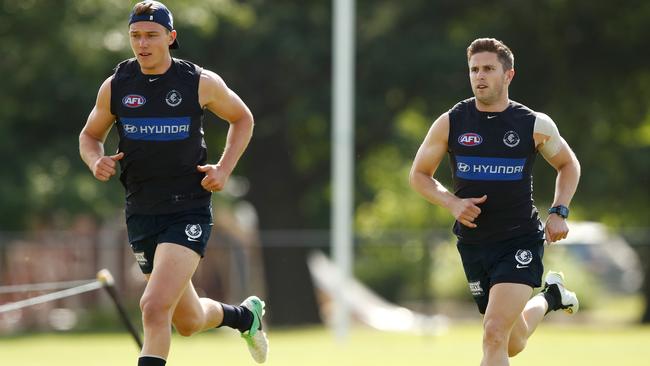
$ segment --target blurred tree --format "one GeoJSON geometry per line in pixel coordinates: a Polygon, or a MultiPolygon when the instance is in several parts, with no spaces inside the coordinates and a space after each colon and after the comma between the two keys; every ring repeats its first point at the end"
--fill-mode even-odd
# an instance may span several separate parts
{"type": "MultiPolygon", "coordinates": [[[[640,55],[650,31],[650,3],[638,0],[621,3],[553,0],[533,1],[499,0],[487,6],[482,1],[360,0],[357,6],[356,202],[358,230],[447,228],[452,220],[444,210],[429,205],[409,190],[407,174],[411,161],[432,120],[459,100],[470,96],[464,48],[476,37],[491,36],[504,40],[515,52],[517,74],[511,89],[511,98],[552,116],[580,159],[583,167],[582,183],[572,205],[572,218],[604,221],[612,226],[649,226],[650,144],[650,71],[640,55]]],[[[252,187],[247,198],[257,207],[261,229],[325,229],[329,227],[331,47],[331,2],[204,0],[168,0],[167,4],[175,14],[181,49],[175,54],[218,72],[252,109],[257,123],[254,138],[236,173],[249,177],[252,187]]],[[[0,154],[6,158],[0,174],[0,230],[15,230],[66,218],[81,212],[92,212],[98,217],[111,216],[122,207],[122,193],[116,180],[104,185],[95,182],[77,156],[77,136],[94,101],[98,87],[121,59],[130,57],[125,21],[133,2],[78,0],[52,2],[43,0],[0,0],[0,74],[4,82],[0,92],[0,154]]],[[[270,296],[278,305],[277,322],[310,322],[316,319],[312,290],[304,260],[305,249],[264,249],[270,296]],[[290,298],[293,293],[308,294],[296,301],[290,298]]],[[[536,195],[540,209],[546,209],[552,198],[554,171],[541,162],[535,171],[536,195]]],[[[217,159],[226,129],[212,117],[206,127],[211,159],[217,159]]],[[[440,168],[448,184],[449,167],[440,168]]],[[[113,133],[106,147],[116,148],[113,133]]],[[[649,242],[647,231],[641,242],[649,242]]]]}

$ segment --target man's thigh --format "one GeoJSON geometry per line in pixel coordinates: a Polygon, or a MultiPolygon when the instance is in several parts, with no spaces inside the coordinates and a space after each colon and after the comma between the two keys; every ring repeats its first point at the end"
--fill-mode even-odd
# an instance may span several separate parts
{"type": "Polygon", "coordinates": [[[495,320],[509,329],[517,320],[520,316],[525,306],[532,294],[533,288],[525,284],[513,283],[498,283],[491,287],[489,294],[489,300],[485,314],[484,323],[495,320]]]}
{"type": "Polygon", "coordinates": [[[159,301],[173,307],[178,301],[188,286],[200,260],[200,256],[194,251],[184,246],[171,243],[162,243],[157,246],[154,262],[153,270],[149,277],[148,282],[143,297],[153,296],[159,301]]]}

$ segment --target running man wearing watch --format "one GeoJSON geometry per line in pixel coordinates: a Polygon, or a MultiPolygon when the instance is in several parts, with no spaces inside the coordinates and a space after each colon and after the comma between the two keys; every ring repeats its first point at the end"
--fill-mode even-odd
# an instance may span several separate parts
{"type": "Polygon", "coordinates": [[[460,102],[434,122],[418,151],[413,163],[410,175],[411,186],[431,203],[445,207],[455,218],[454,232],[471,293],[484,317],[483,352],[482,366],[509,366],[509,359],[523,350],[528,340],[547,312],[561,309],[574,314],[580,307],[576,295],[565,288],[563,274],[549,270],[545,278],[544,288],[540,294],[531,298],[533,289],[542,286],[544,242],[553,243],[565,238],[569,230],[566,222],[569,204],[576,190],[580,174],[580,166],[578,160],[550,117],[509,99],[508,88],[515,74],[513,53],[505,44],[493,38],[481,38],[472,42],[467,50],[470,82],[474,97],[460,102]],[[543,227],[532,199],[532,166],[538,152],[557,172],[553,207],[543,227]],[[454,186],[453,194],[433,177],[443,157],[448,153],[450,157],[454,186]]]}

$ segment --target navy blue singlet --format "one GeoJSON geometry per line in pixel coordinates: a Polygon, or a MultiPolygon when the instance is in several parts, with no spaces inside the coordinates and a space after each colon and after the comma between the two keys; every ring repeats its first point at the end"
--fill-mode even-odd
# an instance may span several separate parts
{"type": "Polygon", "coordinates": [[[143,75],[136,59],[129,59],[117,65],[111,85],[111,112],[117,117],[116,124],[119,135],[119,151],[126,155],[120,162],[121,172],[120,179],[126,190],[126,214],[166,214],[209,205],[211,194],[202,188],[200,183],[205,174],[196,171],[196,166],[206,163],[207,151],[202,129],[203,111],[198,99],[198,86],[202,69],[189,62],[174,58],[170,68],[163,75],[143,75]]]}
{"type": "Polygon", "coordinates": [[[537,153],[533,136],[536,115],[534,111],[514,101],[510,101],[509,105],[503,112],[480,112],[475,105],[475,98],[470,98],[455,105],[449,112],[450,125],[448,142],[455,194],[461,198],[478,198],[487,194],[487,200],[478,206],[483,210],[475,221],[478,227],[471,229],[457,222],[453,226],[460,243],[477,244],[488,244],[541,231],[542,226],[532,199],[532,169],[537,153]]]}

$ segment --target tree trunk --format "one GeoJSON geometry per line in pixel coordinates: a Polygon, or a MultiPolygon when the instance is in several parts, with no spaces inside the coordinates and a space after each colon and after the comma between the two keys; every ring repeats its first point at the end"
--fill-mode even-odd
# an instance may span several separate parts
{"type": "Polygon", "coordinates": [[[293,325],[321,323],[319,315],[313,283],[307,265],[307,254],[314,244],[309,238],[300,238],[296,228],[310,227],[310,221],[303,212],[301,204],[306,194],[306,189],[318,183],[317,181],[303,182],[295,177],[300,176],[293,171],[286,151],[277,147],[271,139],[260,139],[251,147],[250,156],[261,157],[259,161],[252,162],[255,167],[249,175],[252,183],[249,198],[258,210],[261,233],[261,243],[269,311],[268,318],[270,323],[276,325],[293,325]]]}
{"type": "Polygon", "coordinates": [[[265,266],[267,290],[269,307],[269,321],[275,325],[294,325],[315,324],[321,322],[316,302],[314,288],[307,265],[307,249],[303,247],[267,247],[263,252],[265,266]]]}
{"type": "Polygon", "coordinates": [[[645,308],[642,314],[641,319],[641,323],[646,324],[650,324],[650,245],[645,245],[634,247],[639,255],[642,266],[644,273],[644,281],[641,289],[645,302],[645,308]]]}

